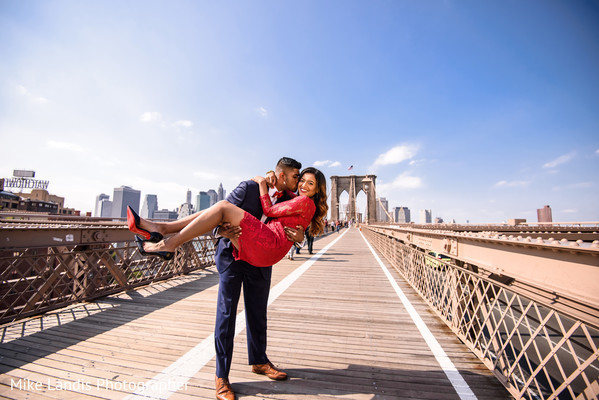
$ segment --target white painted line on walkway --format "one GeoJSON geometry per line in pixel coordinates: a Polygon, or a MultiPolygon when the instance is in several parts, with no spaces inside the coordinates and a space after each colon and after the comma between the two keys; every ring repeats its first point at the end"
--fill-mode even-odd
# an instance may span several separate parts
{"type": "MultiPolygon", "coordinates": [[[[172,364],[149,381],[137,384],[138,390],[124,399],[126,400],[155,399],[168,399],[173,393],[186,388],[188,381],[215,356],[214,334],[211,334],[172,364]]],[[[283,293],[331,247],[347,233],[348,229],[292,272],[270,290],[268,305],[273,302],[283,293]]],[[[246,324],[244,311],[237,314],[235,336],[245,329],[246,324]]]]}
{"type": "Polygon", "coordinates": [[[476,400],[477,398],[452,362],[426,325],[407,297],[400,288],[391,274],[362,233],[360,232],[364,240],[395,290],[403,305],[406,309],[438,362],[457,393],[462,400],[476,400]]]}

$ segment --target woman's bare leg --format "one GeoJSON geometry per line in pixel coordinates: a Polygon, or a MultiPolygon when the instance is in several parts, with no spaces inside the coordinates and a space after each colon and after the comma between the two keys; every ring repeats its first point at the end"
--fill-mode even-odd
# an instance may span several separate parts
{"type": "MultiPolygon", "coordinates": [[[[224,200],[217,203],[213,206],[207,209],[183,219],[187,219],[185,226],[181,230],[158,243],[145,242],[144,246],[144,250],[149,252],[162,251],[173,251],[182,244],[200,235],[210,231],[222,223],[227,222],[234,226],[239,225],[244,215],[245,211],[238,207],[224,200]],[[189,217],[195,217],[190,219],[189,217]]],[[[237,245],[236,241],[232,244],[237,245]]]]}
{"type": "Polygon", "coordinates": [[[144,219],[140,217],[140,228],[147,230],[151,232],[157,232],[162,234],[163,236],[181,231],[183,229],[201,215],[205,210],[203,210],[183,218],[175,221],[163,222],[157,222],[144,219]]]}

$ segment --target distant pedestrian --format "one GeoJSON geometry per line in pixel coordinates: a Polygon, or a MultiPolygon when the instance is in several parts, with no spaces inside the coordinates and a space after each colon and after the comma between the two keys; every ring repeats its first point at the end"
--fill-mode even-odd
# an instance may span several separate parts
{"type": "Polygon", "coordinates": [[[314,236],[310,235],[309,231],[310,230],[306,229],[305,234],[305,239],[308,249],[309,254],[313,254],[313,248],[314,236]]]}

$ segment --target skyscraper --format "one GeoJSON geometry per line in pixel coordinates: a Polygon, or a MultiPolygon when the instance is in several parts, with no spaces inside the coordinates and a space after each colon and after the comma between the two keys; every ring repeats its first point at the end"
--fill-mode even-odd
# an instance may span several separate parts
{"type": "Polygon", "coordinates": [[[218,200],[218,195],[216,191],[212,189],[210,189],[207,193],[210,198],[210,206],[214,205],[218,200]]]}
{"type": "Polygon", "coordinates": [[[196,200],[196,210],[198,211],[206,209],[210,207],[210,201],[211,201],[210,197],[207,192],[202,191],[197,195],[196,200]]]}
{"type": "Polygon", "coordinates": [[[410,211],[407,207],[396,207],[395,206],[394,211],[395,222],[400,223],[409,223],[411,222],[411,218],[410,211]]]}
{"type": "Polygon", "coordinates": [[[223,188],[222,183],[220,183],[217,193],[217,201],[220,201],[225,199],[226,193],[224,189],[223,188]]]}
{"type": "Polygon", "coordinates": [[[379,197],[381,198],[377,198],[377,221],[385,222],[389,221],[388,210],[388,200],[383,197],[379,197]]]}
{"type": "Polygon", "coordinates": [[[107,199],[104,199],[100,201],[99,208],[99,217],[112,218],[112,208],[113,202],[107,199]]]}
{"type": "Polygon", "coordinates": [[[102,208],[102,202],[110,199],[110,196],[103,193],[102,193],[96,197],[95,209],[94,213],[94,217],[98,217],[102,216],[101,212],[102,208]]]}
{"type": "Polygon", "coordinates": [[[118,188],[114,188],[113,202],[112,207],[112,217],[117,218],[125,218],[127,215],[127,206],[129,206],[137,212],[139,208],[141,192],[130,187],[126,186],[122,186],[118,188]]]}
{"type": "Polygon", "coordinates": [[[189,189],[187,192],[186,202],[181,205],[178,210],[178,219],[180,219],[188,216],[192,214],[193,214],[194,210],[193,205],[191,202],[191,192],[189,189]]]}
{"type": "Polygon", "coordinates": [[[184,203],[179,207],[178,212],[177,219],[185,218],[186,217],[193,214],[193,207],[191,203],[184,203]]]}
{"type": "Polygon", "coordinates": [[[548,222],[552,222],[552,211],[549,205],[545,205],[542,209],[537,209],[538,222],[546,223],[548,222]]]}
{"type": "Polygon", "coordinates": [[[154,213],[158,210],[157,195],[153,194],[146,194],[143,205],[140,214],[140,217],[150,219],[154,218],[154,213]]]}
{"type": "Polygon", "coordinates": [[[178,213],[177,211],[173,211],[166,209],[161,209],[163,210],[158,210],[154,212],[154,219],[157,220],[176,220],[178,217],[178,213]]]}
{"type": "Polygon", "coordinates": [[[429,208],[428,210],[424,209],[426,210],[420,210],[420,222],[421,224],[425,224],[432,223],[432,212],[429,208]]]}

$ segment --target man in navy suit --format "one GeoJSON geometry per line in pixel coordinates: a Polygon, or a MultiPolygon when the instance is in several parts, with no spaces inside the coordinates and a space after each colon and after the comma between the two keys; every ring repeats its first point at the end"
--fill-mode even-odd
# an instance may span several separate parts
{"type": "MultiPolygon", "coordinates": [[[[248,359],[253,372],[265,375],[274,380],[282,380],[287,378],[287,374],[274,366],[266,356],[267,334],[267,305],[271,281],[272,267],[256,267],[242,260],[234,260],[232,253],[233,247],[229,239],[235,229],[222,229],[218,232],[225,237],[218,241],[215,259],[220,278],[215,329],[216,365],[216,398],[223,400],[234,400],[235,396],[228,379],[233,351],[237,307],[243,285],[244,295],[248,352],[248,359]]],[[[268,190],[274,203],[289,200],[288,191],[296,192],[301,164],[294,159],[283,157],[278,162],[274,172],[276,178],[275,187],[268,190]]],[[[227,196],[226,200],[248,212],[258,219],[265,220],[260,199],[259,185],[251,180],[242,182],[227,196]]],[[[287,236],[290,241],[303,241],[303,232],[301,228],[296,230],[286,227],[287,236]]]]}

